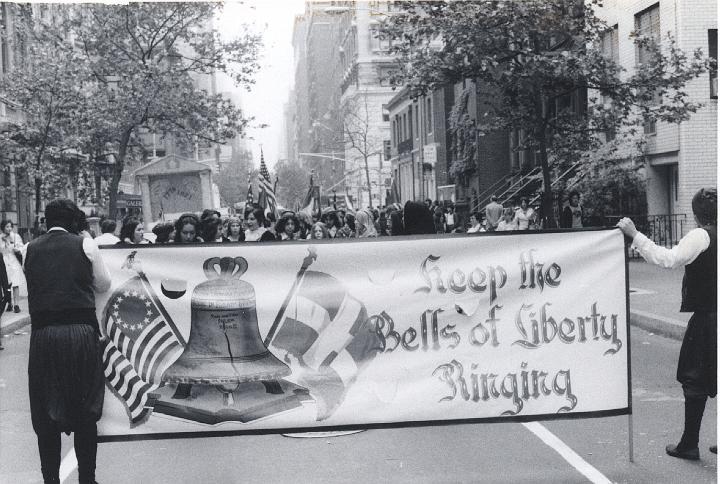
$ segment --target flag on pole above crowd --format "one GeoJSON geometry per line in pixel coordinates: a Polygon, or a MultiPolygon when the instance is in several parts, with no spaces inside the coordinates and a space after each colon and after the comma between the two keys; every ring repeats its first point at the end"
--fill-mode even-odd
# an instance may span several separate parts
{"type": "Polygon", "coordinates": [[[251,207],[254,203],[252,187],[251,177],[252,176],[248,175],[248,188],[246,201],[246,205],[247,207],[251,207]]]}
{"type": "Polygon", "coordinates": [[[311,217],[315,210],[315,206],[316,202],[315,198],[313,178],[313,174],[311,172],[310,179],[309,188],[305,198],[303,202],[302,207],[299,211],[306,214],[311,217]]]}
{"type": "Polygon", "coordinates": [[[277,203],[272,181],[271,181],[269,172],[264,160],[264,155],[261,146],[261,155],[260,168],[258,176],[259,186],[259,203],[266,213],[270,212],[274,214],[276,211],[277,203]]]}

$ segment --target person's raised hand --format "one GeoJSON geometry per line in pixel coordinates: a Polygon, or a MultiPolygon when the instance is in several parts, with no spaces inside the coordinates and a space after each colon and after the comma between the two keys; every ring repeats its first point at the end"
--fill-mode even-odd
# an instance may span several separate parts
{"type": "Polygon", "coordinates": [[[638,232],[633,221],[630,218],[624,217],[615,225],[623,232],[624,235],[630,237],[632,240],[638,232]]]}

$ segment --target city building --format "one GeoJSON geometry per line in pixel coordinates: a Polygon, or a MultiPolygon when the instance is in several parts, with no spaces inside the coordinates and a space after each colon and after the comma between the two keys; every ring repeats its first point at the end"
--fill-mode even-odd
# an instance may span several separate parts
{"type": "MultiPolygon", "coordinates": [[[[692,197],[700,187],[717,186],[717,69],[688,82],[684,90],[692,101],[704,105],[687,120],[679,124],[647,123],[644,127],[646,146],[643,155],[647,187],[647,202],[649,215],[673,215],[678,236],[694,227],[691,204],[692,197]]],[[[717,60],[717,2],[713,0],[699,0],[692,2],[682,2],[667,0],[607,0],[599,12],[610,28],[604,47],[630,74],[642,60],[642,52],[637,49],[629,33],[636,30],[653,38],[667,46],[667,31],[675,38],[678,47],[688,53],[700,48],[703,52],[717,60]]]]}

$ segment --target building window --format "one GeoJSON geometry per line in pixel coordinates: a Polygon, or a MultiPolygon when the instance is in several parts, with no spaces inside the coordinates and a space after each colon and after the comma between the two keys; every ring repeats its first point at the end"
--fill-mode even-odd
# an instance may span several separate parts
{"type": "Polygon", "coordinates": [[[384,140],[383,143],[383,156],[386,161],[391,159],[391,144],[390,140],[384,140]]]}
{"type": "Polygon", "coordinates": [[[433,130],[433,121],[432,102],[432,98],[427,96],[426,103],[426,115],[425,119],[426,123],[426,131],[429,135],[433,130]]]}
{"type": "Polygon", "coordinates": [[[420,112],[418,104],[415,104],[415,113],[414,120],[415,122],[414,126],[415,132],[415,138],[419,138],[420,134],[419,125],[420,112]]]}
{"type": "Polygon", "coordinates": [[[408,139],[412,139],[413,137],[413,110],[412,106],[409,106],[408,111],[409,122],[408,125],[408,139]]]}
{"type": "Polygon", "coordinates": [[[402,139],[404,142],[407,138],[407,113],[403,114],[402,129],[402,139]]]}
{"type": "MultiPolygon", "coordinates": [[[[661,37],[660,27],[659,4],[656,4],[635,15],[635,29],[639,35],[650,38],[653,43],[659,44],[661,37]]],[[[636,47],[636,64],[642,64],[648,61],[648,53],[647,49],[640,47],[636,47]]]]}
{"type": "Polygon", "coordinates": [[[718,86],[717,63],[717,52],[718,46],[717,29],[708,29],[709,51],[709,57],[715,61],[715,65],[711,69],[709,74],[710,80],[710,97],[717,100],[718,94],[718,86]]]}
{"type": "Polygon", "coordinates": [[[616,63],[619,63],[619,33],[618,26],[617,24],[602,34],[601,41],[602,45],[601,45],[603,56],[616,63]]]}
{"type": "MultiPolygon", "coordinates": [[[[8,39],[3,36],[0,40],[0,65],[2,69],[2,74],[6,74],[9,70],[9,56],[8,39]]],[[[5,1],[0,4],[0,24],[4,32],[8,32],[8,5],[5,1]]]]}
{"type": "Polygon", "coordinates": [[[382,121],[385,122],[389,122],[390,118],[389,109],[388,111],[387,105],[383,104],[382,107],[382,121]]]}
{"type": "MultiPolygon", "coordinates": [[[[659,44],[661,39],[659,8],[659,3],[654,5],[642,11],[635,15],[635,28],[639,36],[650,38],[653,44],[659,44]]],[[[640,47],[636,47],[636,64],[641,65],[649,61],[649,52],[647,48],[640,47]]],[[[656,121],[645,120],[643,128],[645,134],[656,134],[656,121]]],[[[650,102],[651,105],[658,105],[661,101],[661,97],[656,90],[653,94],[653,98],[650,102]]]]}

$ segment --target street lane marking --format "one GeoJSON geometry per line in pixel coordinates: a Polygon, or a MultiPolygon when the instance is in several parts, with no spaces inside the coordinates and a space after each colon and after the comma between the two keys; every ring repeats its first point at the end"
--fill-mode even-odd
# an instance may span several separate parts
{"type": "Polygon", "coordinates": [[[61,484],[63,483],[77,467],[78,463],[76,455],[73,446],[66,456],[61,460],[59,475],[61,484]]]}
{"type": "Polygon", "coordinates": [[[613,484],[610,480],[576,453],[560,439],[538,422],[529,422],[521,424],[524,426],[555,451],[582,474],[591,482],[597,484],[613,484]]]}

